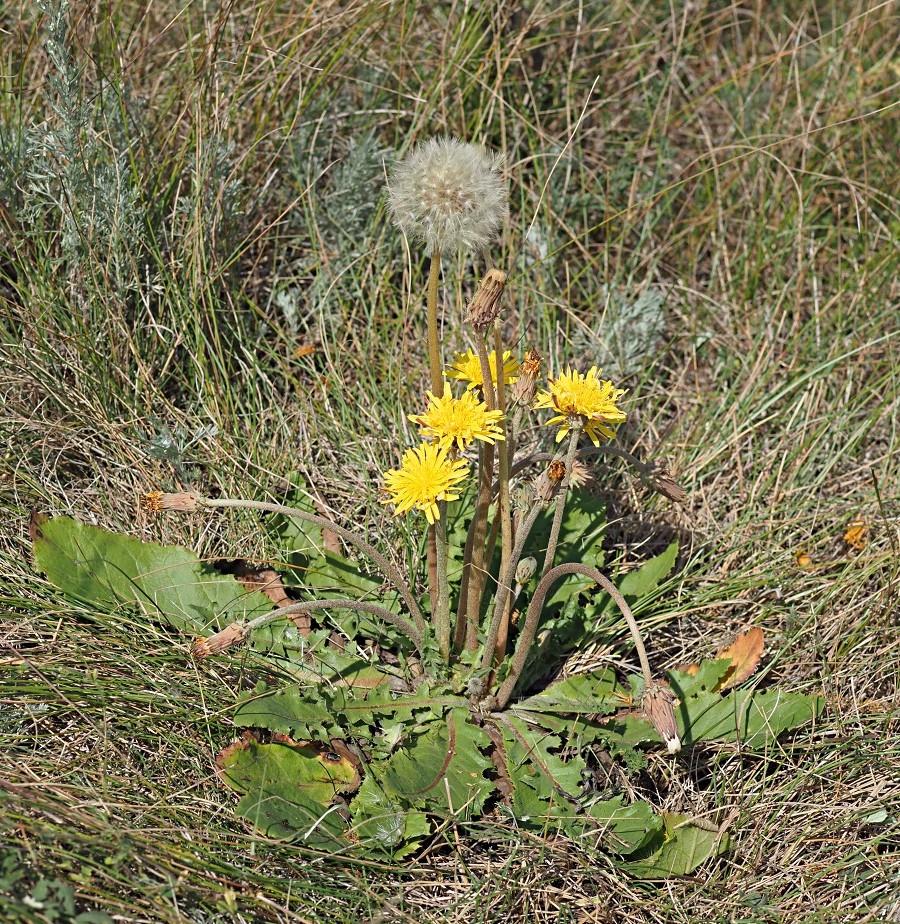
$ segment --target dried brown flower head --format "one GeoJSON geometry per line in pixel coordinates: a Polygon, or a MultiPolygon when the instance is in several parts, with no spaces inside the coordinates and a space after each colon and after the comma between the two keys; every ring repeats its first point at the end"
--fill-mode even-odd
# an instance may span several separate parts
{"type": "Polygon", "coordinates": [[[499,315],[501,298],[507,282],[507,273],[493,267],[483,277],[475,294],[469,304],[465,320],[479,330],[483,332],[499,315]]]}
{"type": "Polygon", "coordinates": [[[197,510],[200,504],[200,495],[192,492],[166,493],[159,491],[152,491],[143,496],[141,500],[142,506],[149,512],[156,513],[166,510],[173,510],[187,512],[192,512],[197,510]]]}
{"type": "Polygon", "coordinates": [[[530,406],[535,394],[537,380],[540,376],[543,361],[541,356],[536,350],[528,349],[519,371],[519,376],[516,382],[511,387],[510,394],[511,402],[524,406],[530,406]]]}
{"type": "Polygon", "coordinates": [[[199,638],[191,645],[191,654],[199,660],[221,652],[244,640],[245,634],[243,626],[239,623],[233,623],[209,638],[199,638]]]}
{"type": "Polygon", "coordinates": [[[560,459],[556,459],[551,462],[547,471],[548,477],[555,482],[560,482],[565,478],[566,470],[566,465],[564,461],[560,459]]]}
{"type": "Polygon", "coordinates": [[[677,728],[674,709],[678,699],[666,684],[660,681],[656,681],[647,685],[642,698],[641,705],[643,714],[652,725],[664,742],[670,754],[677,753],[681,748],[681,743],[677,728]]]}
{"type": "Polygon", "coordinates": [[[565,463],[561,460],[554,460],[547,469],[542,472],[534,481],[534,492],[535,500],[546,505],[555,497],[565,477],[565,463]]]}

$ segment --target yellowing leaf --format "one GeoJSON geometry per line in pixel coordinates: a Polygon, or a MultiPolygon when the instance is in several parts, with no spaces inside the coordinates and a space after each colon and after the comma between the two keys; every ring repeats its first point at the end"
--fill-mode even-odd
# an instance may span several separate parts
{"type": "Polygon", "coordinates": [[[849,523],[847,529],[844,534],[843,539],[850,547],[858,551],[862,551],[866,547],[868,527],[867,523],[861,518],[856,518],[849,523]]]}
{"type": "Polygon", "coordinates": [[[217,760],[218,775],[226,785],[243,796],[235,811],[268,837],[295,838],[307,846],[330,850],[346,848],[346,823],[338,795],[358,790],[361,781],[357,761],[342,742],[333,741],[329,744],[293,740],[286,736],[279,736],[270,743],[261,743],[254,734],[245,732],[239,741],[223,749],[217,760]]]}
{"type": "Polygon", "coordinates": [[[699,673],[700,669],[699,663],[693,662],[692,663],[678,664],[675,669],[690,676],[695,676],[699,673]]]}
{"type": "Polygon", "coordinates": [[[758,627],[754,627],[739,635],[729,646],[723,646],[717,653],[717,659],[730,659],[732,664],[714,687],[714,691],[722,692],[738,685],[750,677],[755,670],[763,653],[764,645],[763,630],[758,627]]]}

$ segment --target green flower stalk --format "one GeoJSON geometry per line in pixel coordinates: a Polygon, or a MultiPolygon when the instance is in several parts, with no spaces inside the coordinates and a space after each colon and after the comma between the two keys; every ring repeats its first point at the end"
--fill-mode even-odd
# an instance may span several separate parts
{"type": "MultiPolygon", "coordinates": [[[[502,158],[491,155],[482,147],[452,138],[434,138],[419,144],[395,166],[388,183],[388,205],[395,223],[405,235],[424,244],[431,261],[426,296],[427,350],[431,391],[435,396],[443,393],[442,361],[438,325],[439,278],[442,252],[477,251],[486,247],[498,233],[508,215],[508,195],[500,173],[502,158]]],[[[432,589],[432,610],[435,615],[444,608],[439,589],[446,586],[447,572],[446,542],[443,554],[438,550],[439,541],[433,523],[428,532],[429,583],[432,589]]]]}

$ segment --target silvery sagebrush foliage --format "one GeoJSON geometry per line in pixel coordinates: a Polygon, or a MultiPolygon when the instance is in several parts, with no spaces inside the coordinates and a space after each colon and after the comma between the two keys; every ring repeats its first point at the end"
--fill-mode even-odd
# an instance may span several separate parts
{"type": "Polygon", "coordinates": [[[596,322],[589,328],[577,328],[573,333],[571,341],[573,350],[578,357],[598,364],[606,374],[620,380],[638,374],[650,358],[656,354],[662,341],[665,322],[665,292],[651,286],[633,296],[606,287],[602,290],[605,297],[599,304],[596,322]]]}
{"type": "Polygon", "coordinates": [[[466,250],[470,252],[483,248],[496,236],[508,214],[507,192],[500,171],[503,157],[491,154],[481,146],[446,137],[430,139],[419,144],[396,165],[388,183],[389,206],[397,224],[404,234],[424,243],[428,252],[466,250]]]}
{"type": "Polygon", "coordinates": [[[90,258],[102,254],[104,271],[118,292],[142,288],[143,266],[135,272],[136,255],[143,246],[145,216],[132,175],[130,139],[123,123],[122,109],[132,107],[126,87],[120,96],[108,86],[87,101],[80,68],[76,62],[70,38],[68,0],[37,0],[36,7],[44,14],[45,48],[53,68],[47,76],[45,117],[34,121],[23,134],[13,185],[19,194],[11,198],[23,225],[36,235],[59,235],[61,259],[73,280],[90,258]],[[106,143],[99,142],[100,133],[105,131],[106,143]]]}

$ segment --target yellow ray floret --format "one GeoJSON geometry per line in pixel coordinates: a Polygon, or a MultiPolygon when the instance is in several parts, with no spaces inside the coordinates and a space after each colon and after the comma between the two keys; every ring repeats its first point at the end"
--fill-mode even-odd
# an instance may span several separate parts
{"type": "Polygon", "coordinates": [[[475,439],[490,443],[505,439],[500,423],[504,418],[503,412],[498,410],[490,411],[484,401],[479,401],[473,392],[467,391],[458,399],[453,397],[449,385],[445,381],[443,397],[438,398],[432,393],[428,393],[429,407],[422,415],[409,415],[409,419],[422,427],[422,436],[435,438],[439,446],[449,448],[454,445],[461,451],[466,449],[475,439]]]}
{"type": "Polygon", "coordinates": [[[556,441],[561,441],[568,433],[573,418],[580,418],[583,429],[595,446],[599,446],[599,436],[612,439],[616,433],[611,426],[624,422],[626,415],[616,406],[616,402],[626,391],[615,388],[610,381],[600,381],[598,369],[595,365],[585,374],[568,369],[555,379],[548,378],[548,390],[539,393],[534,404],[535,409],[546,408],[556,411],[557,415],[546,422],[548,426],[559,425],[556,441]]]}
{"type": "MultiPolygon", "coordinates": [[[[468,382],[467,389],[481,388],[483,384],[483,379],[479,357],[475,352],[470,350],[464,353],[455,352],[455,362],[447,368],[446,373],[447,377],[468,382]]],[[[503,351],[503,362],[504,384],[508,385],[516,381],[520,365],[518,360],[511,355],[511,351],[503,351]]],[[[491,351],[488,358],[489,366],[493,383],[496,387],[497,379],[497,364],[496,351],[491,351]]]]}
{"type": "Polygon", "coordinates": [[[433,524],[440,517],[438,502],[457,499],[456,487],[468,474],[468,463],[464,460],[450,460],[446,449],[433,443],[424,443],[415,449],[409,449],[404,453],[400,469],[384,472],[385,488],[389,496],[383,503],[393,503],[395,507],[394,516],[416,509],[424,512],[428,522],[433,524]]]}

